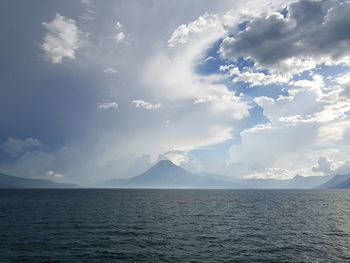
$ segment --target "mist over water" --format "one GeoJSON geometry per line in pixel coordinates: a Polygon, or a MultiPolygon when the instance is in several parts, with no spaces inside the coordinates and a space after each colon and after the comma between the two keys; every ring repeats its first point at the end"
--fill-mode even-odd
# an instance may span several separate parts
{"type": "Polygon", "coordinates": [[[94,190],[82,189],[78,190],[0,190],[0,262],[237,262],[350,262],[350,191],[310,190],[144,190],[113,189],[94,190]]]}

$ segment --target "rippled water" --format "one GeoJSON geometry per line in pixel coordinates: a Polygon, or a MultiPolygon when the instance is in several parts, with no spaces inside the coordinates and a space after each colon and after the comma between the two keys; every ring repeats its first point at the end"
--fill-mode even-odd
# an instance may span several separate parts
{"type": "Polygon", "coordinates": [[[0,262],[350,262],[350,191],[283,190],[116,190],[0,190],[0,262]]]}

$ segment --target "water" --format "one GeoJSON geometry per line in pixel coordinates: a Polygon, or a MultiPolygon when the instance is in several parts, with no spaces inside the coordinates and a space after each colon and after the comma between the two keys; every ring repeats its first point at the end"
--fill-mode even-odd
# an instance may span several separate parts
{"type": "Polygon", "coordinates": [[[85,190],[0,190],[0,262],[350,262],[350,191],[294,190],[128,190],[85,190]]]}

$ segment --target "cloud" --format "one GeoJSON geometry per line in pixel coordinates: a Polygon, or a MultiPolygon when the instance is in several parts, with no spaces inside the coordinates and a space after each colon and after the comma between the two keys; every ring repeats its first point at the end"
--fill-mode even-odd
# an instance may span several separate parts
{"type": "Polygon", "coordinates": [[[289,179],[293,178],[295,175],[290,171],[285,169],[277,168],[269,168],[261,172],[254,172],[247,175],[243,176],[243,179],[278,179],[282,180],[289,179]]]}
{"type": "Polygon", "coordinates": [[[115,74],[119,72],[115,69],[111,67],[107,67],[109,68],[105,68],[103,71],[104,73],[109,74],[115,74]]]}
{"type": "Polygon", "coordinates": [[[117,109],[118,107],[118,103],[114,102],[103,102],[105,103],[100,103],[98,104],[98,108],[103,110],[112,109],[117,109]]]}
{"type": "Polygon", "coordinates": [[[291,171],[295,174],[310,175],[322,172],[327,173],[333,172],[340,162],[347,158],[347,151],[344,147],[350,140],[349,134],[350,128],[349,124],[350,99],[343,95],[346,84],[346,76],[339,75],[337,80],[327,83],[322,75],[315,74],[305,79],[300,77],[298,81],[291,81],[286,88],[286,94],[273,98],[266,96],[255,97],[254,101],[263,111],[264,116],[268,119],[268,123],[257,125],[251,128],[245,129],[241,132],[241,143],[232,146],[230,150],[230,158],[231,167],[241,174],[262,176],[270,168],[279,168],[291,171]],[[315,166],[316,159],[320,160],[315,166]]]}
{"type": "Polygon", "coordinates": [[[334,170],[335,172],[336,167],[336,163],[328,157],[320,157],[317,162],[317,164],[311,169],[315,172],[320,172],[324,174],[331,174],[334,170]]]}
{"type": "Polygon", "coordinates": [[[124,32],[118,32],[114,37],[116,41],[117,42],[119,43],[124,41],[126,37],[126,36],[124,32]]]}
{"type": "Polygon", "coordinates": [[[83,13],[84,14],[78,17],[81,19],[87,21],[91,21],[95,20],[95,16],[96,12],[91,9],[85,9],[87,10],[83,13]]]}
{"type": "Polygon", "coordinates": [[[175,164],[191,172],[195,173],[200,172],[197,165],[194,162],[193,158],[189,157],[188,152],[179,150],[171,150],[159,155],[159,156],[157,161],[164,160],[169,160],[173,162],[175,164]]]}
{"type": "Polygon", "coordinates": [[[133,100],[132,102],[135,106],[135,107],[139,108],[143,108],[149,110],[154,110],[162,108],[162,104],[160,103],[152,104],[143,100],[133,100]]]}
{"type": "MultiPolygon", "coordinates": [[[[249,21],[245,29],[233,36],[228,36],[222,41],[220,49],[222,56],[228,59],[235,60],[241,56],[251,58],[256,62],[258,67],[265,68],[272,68],[277,71],[282,67],[285,67],[289,59],[298,60],[315,61],[314,65],[323,63],[332,65],[342,63],[350,65],[350,33],[347,29],[350,25],[350,19],[348,15],[350,11],[350,3],[346,1],[316,1],[305,0],[292,3],[288,8],[286,17],[280,13],[276,12],[264,17],[257,18],[249,21]]],[[[295,70],[295,65],[291,64],[286,70],[295,70]]],[[[300,68],[300,72],[304,70],[300,68]]]]}
{"type": "Polygon", "coordinates": [[[337,170],[336,168],[333,172],[333,174],[337,175],[340,174],[340,175],[345,174],[349,174],[350,172],[350,159],[348,159],[346,160],[339,165],[338,164],[337,170]]]}
{"type": "Polygon", "coordinates": [[[24,140],[19,139],[10,137],[2,144],[0,148],[4,151],[8,153],[13,157],[17,156],[21,153],[29,149],[38,148],[42,147],[43,145],[38,139],[28,138],[24,140]]]}
{"type": "Polygon", "coordinates": [[[336,82],[341,85],[349,85],[350,83],[350,73],[344,73],[346,74],[341,74],[336,77],[336,82]]]}
{"type": "Polygon", "coordinates": [[[169,160],[178,165],[180,165],[183,163],[188,163],[189,161],[189,157],[185,154],[187,154],[187,152],[178,150],[173,150],[166,152],[162,154],[158,157],[158,160],[169,160]]]}
{"type": "Polygon", "coordinates": [[[70,19],[60,15],[61,14],[56,14],[55,18],[49,23],[43,21],[42,25],[49,31],[45,35],[42,42],[41,47],[47,59],[51,60],[52,63],[56,64],[62,62],[62,59],[66,58],[71,60],[75,58],[75,51],[80,47],[81,43],[80,39],[81,33],[76,24],[76,22],[74,19],[70,19]]]}
{"type": "Polygon", "coordinates": [[[125,156],[121,158],[116,158],[109,161],[97,169],[95,167],[95,173],[101,173],[104,178],[108,179],[123,178],[127,178],[138,175],[142,173],[152,166],[152,161],[149,155],[145,154],[143,155],[131,155],[125,156]]]}
{"type": "Polygon", "coordinates": [[[340,95],[344,98],[346,98],[350,99],[350,73],[344,73],[346,74],[341,74],[336,77],[335,80],[340,86],[341,87],[341,91],[340,95]]]}
{"type": "Polygon", "coordinates": [[[177,45],[185,44],[192,38],[205,31],[208,31],[208,29],[213,29],[220,30],[222,26],[221,22],[218,16],[213,14],[205,13],[205,14],[201,16],[197,19],[187,24],[183,24],[176,28],[176,29],[172,34],[170,38],[167,43],[170,48],[174,47],[177,45]]]}
{"type": "Polygon", "coordinates": [[[243,176],[255,172],[261,173],[269,168],[279,168],[288,170],[300,174],[305,174],[305,170],[308,170],[312,164],[305,155],[305,151],[310,151],[316,143],[317,137],[318,125],[311,124],[301,124],[293,126],[283,126],[271,124],[260,125],[243,130],[240,134],[241,138],[241,143],[231,146],[230,151],[230,162],[231,166],[236,172],[236,174],[243,176]]]}
{"type": "Polygon", "coordinates": [[[279,84],[288,83],[291,78],[291,76],[279,74],[267,74],[260,72],[253,72],[249,70],[246,71],[240,72],[233,78],[233,83],[242,82],[250,83],[250,87],[275,84],[279,84]]]}
{"type": "Polygon", "coordinates": [[[6,163],[4,162],[0,163],[0,170],[4,173],[17,176],[28,178],[47,178],[46,172],[52,169],[52,167],[56,166],[57,164],[55,156],[54,155],[40,151],[27,151],[22,154],[18,158],[15,163],[6,163]]]}
{"type": "Polygon", "coordinates": [[[63,179],[64,177],[64,175],[60,173],[57,173],[52,170],[50,170],[46,172],[46,174],[49,178],[58,179],[63,179]]]}
{"type": "MultiPolygon", "coordinates": [[[[249,111],[252,106],[247,98],[238,96],[224,84],[224,78],[221,74],[205,75],[200,74],[196,69],[205,56],[205,52],[221,37],[225,34],[223,24],[218,16],[207,13],[188,23],[176,28],[168,41],[168,50],[157,50],[146,62],[143,67],[142,84],[146,87],[147,94],[151,94],[159,100],[166,101],[167,105],[160,114],[163,126],[155,122],[154,129],[150,129],[149,133],[144,131],[144,137],[149,136],[159,138],[157,145],[151,149],[147,147],[148,152],[157,155],[176,149],[180,151],[188,151],[219,143],[233,138],[233,133],[236,125],[249,116],[249,111]],[[167,125],[163,124],[166,119],[172,120],[167,125]],[[208,23],[210,26],[203,25],[208,23]]],[[[138,145],[144,145],[148,140],[144,138],[138,145]]]]}
{"type": "MultiPolygon", "coordinates": [[[[16,158],[0,163],[2,169],[18,175],[47,178],[47,171],[64,174],[65,178],[82,182],[119,177],[129,177],[143,171],[160,156],[167,155],[183,165],[194,165],[203,171],[238,176],[257,174],[267,177],[285,177],[289,170],[294,174],[310,175],[319,173],[311,170],[321,156],[326,156],[338,164],[348,158],[350,137],[349,102],[350,86],[345,74],[339,75],[345,68],[331,66],[345,61],[348,41],[335,45],[344,56],[336,56],[333,46],[328,49],[309,44],[307,33],[317,33],[316,39],[326,32],[325,25],[330,25],[329,18],[341,1],[325,1],[302,5],[294,0],[290,1],[236,1],[182,1],[160,2],[150,8],[146,5],[127,0],[124,4],[93,2],[94,6],[82,5],[72,8],[72,4],[64,1],[57,4],[57,10],[71,10],[69,19],[62,16],[55,22],[75,24],[78,29],[76,48],[68,55],[64,52],[55,52],[56,64],[80,56],[70,67],[55,67],[54,71],[35,66],[32,60],[25,61],[24,55],[33,51],[23,50],[23,64],[30,70],[24,79],[19,74],[7,81],[9,95],[3,94],[2,112],[13,112],[16,101],[7,98],[20,98],[24,103],[29,121],[23,121],[19,111],[7,117],[5,134],[44,134],[46,150],[25,151],[16,158]],[[225,59],[215,54],[221,42],[221,48],[234,48],[233,53],[221,53],[225,59]],[[296,2],[287,9],[287,16],[274,12],[285,7],[287,2],[296,2]],[[89,35],[89,41],[82,47],[80,30],[89,35]],[[312,23],[318,13],[325,23],[312,23]],[[327,13],[318,12],[317,6],[321,6],[327,13]],[[154,114],[143,110],[160,109],[154,114]],[[28,88],[24,93],[19,91],[22,86],[28,88]],[[127,45],[131,35],[133,39],[132,45],[127,45]],[[250,35],[254,41],[245,43],[250,35]],[[80,23],[84,18],[93,22],[80,23]],[[17,132],[11,133],[15,123],[17,132]],[[299,45],[306,49],[302,51],[298,50],[299,45]],[[118,102],[124,102],[123,106],[118,107],[118,102]],[[138,169],[132,168],[139,163],[138,169]],[[221,65],[221,71],[215,71],[221,65]],[[162,23],[166,19],[170,23],[162,23]]],[[[29,16],[48,23],[47,34],[64,43],[59,45],[63,50],[68,47],[61,35],[66,29],[43,18],[47,12],[38,12],[29,16]]],[[[17,68],[15,59],[18,54],[9,52],[8,69],[17,68]]],[[[16,34],[21,41],[12,42],[17,46],[26,41],[29,34],[16,34]]],[[[42,2],[39,10],[52,10],[49,4],[42,2]]],[[[28,20],[28,25],[19,25],[35,36],[28,20]]],[[[55,63],[51,57],[45,52],[46,58],[55,63]]],[[[327,36],[324,41],[334,41],[327,36]]],[[[342,29],[339,23],[335,31],[342,29]]]]}
{"type": "Polygon", "coordinates": [[[92,175],[94,171],[86,156],[89,156],[89,152],[85,146],[85,148],[81,147],[80,148],[69,146],[64,146],[52,152],[45,152],[44,149],[34,150],[29,150],[20,155],[15,162],[0,162],[0,171],[10,175],[18,176],[28,178],[39,178],[46,179],[49,177],[52,179],[58,179],[61,181],[70,182],[77,178],[82,177],[81,182],[91,180],[86,175],[89,171],[92,175]],[[79,173],[85,173],[85,176],[79,173]],[[88,167],[86,171],[84,167],[88,167]]]}
{"type": "MultiPolygon", "coordinates": [[[[314,90],[320,94],[323,93],[319,90],[323,88],[324,88],[325,84],[323,76],[318,74],[316,74],[311,77],[313,78],[309,80],[305,79],[302,79],[294,81],[293,81],[289,84],[293,86],[300,88],[298,89],[294,89],[293,92],[295,94],[297,92],[305,90],[314,90]]],[[[290,92],[291,94],[291,89],[290,92]]]]}
{"type": "Polygon", "coordinates": [[[91,6],[92,4],[90,0],[80,0],[80,2],[82,5],[86,5],[91,6]]]}
{"type": "Polygon", "coordinates": [[[115,29],[116,27],[116,32],[114,36],[113,37],[117,43],[128,43],[128,41],[129,35],[125,33],[125,31],[123,29],[123,25],[118,21],[116,24],[115,29]]]}
{"type": "Polygon", "coordinates": [[[330,94],[325,87],[322,76],[314,75],[311,80],[300,80],[290,83],[291,86],[287,89],[288,94],[282,97],[282,95],[275,99],[264,96],[254,98],[254,102],[264,109],[264,114],[272,123],[277,124],[285,123],[294,124],[304,122],[325,122],[334,120],[343,115],[347,111],[347,107],[335,109],[332,107],[338,103],[335,97],[331,99],[329,96],[330,94]],[[330,114],[331,112],[335,114],[330,114]]]}
{"type": "MultiPolygon", "coordinates": [[[[176,147],[182,150],[188,150],[217,143],[232,138],[233,123],[248,115],[249,108],[243,99],[228,98],[235,93],[230,92],[225,85],[216,83],[215,79],[204,80],[195,70],[197,60],[205,50],[219,34],[204,30],[199,33],[201,36],[199,49],[195,40],[200,39],[195,37],[185,45],[188,49],[170,49],[164,43],[178,25],[186,21],[192,21],[207,8],[197,3],[160,3],[151,9],[141,4],[128,2],[118,8],[116,3],[104,5],[94,1],[94,23],[77,23],[78,29],[89,33],[89,40],[79,51],[79,59],[66,71],[66,67],[58,67],[48,80],[69,87],[63,93],[57,86],[44,93],[53,94],[49,101],[53,111],[57,108],[56,95],[69,94],[65,102],[74,101],[74,109],[84,118],[89,119],[88,129],[84,129],[84,134],[75,135],[77,121],[72,121],[70,109],[63,112],[62,126],[69,126],[69,140],[77,143],[78,153],[72,154],[59,150],[55,151],[50,147],[48,152],[30,152],[18,161],[14,167],[6,169],[13,174],[45,178],[47,171],[58,171],[68,178],[83,182],[104,177],[132,176],[132,169],[123,169],[120,165],[125,156],[149,155],[153,162],[158,156],[176,147]],[[119,102],[108,101],[108,98],[117,98],[121,101],[130,101],[135,97],[140,110],[135,110],[136,103],[117,108],[120,114],[96,114],[91,105],[102,110],[114,110],[119,102]],[[135,39],[132,45],[117,45],[112,37],[121,32],[129,37],[129,31],[135,39]],[[173,10],[180,10],[189,5],[198,7],[195,13],[186,11],[182,16],[172,16],[173,23],[160,23],[164,18],[175,14],[173,10]],[[117,77],[107,78],[101,76],[101,70],[112,66],[120,72],[117,77]],[[215,100],[195,106],[193,100],[206,99],[208,95],[218,96],[215,100]],[[155,114],[143,114],[140,109],[159,109],[161,101],[165,106],[155,114]],[[160,60],[168,66],[160,70],[155,62],[160,60]],[[179,70],[183,66],[190,70],[184,77],[179,70]],[[183,79],[180,84],[162,85],[171,83],[173,79],[183,79]],[[145,83],[144,79],[148,69],[152,72],[145,83]],[[116,23],[115,17],[123,18],[122,23],[116,23]],[[72,75],[72,80],[61,77],[67,74],[72,75]],[[90,138],[79,144],[83,137],[90,138]],[[138,20],[131,19],[137,13],[138,20]],[[149,98],[144,101],[136,98],[149,98]],[[178,95],[169,100],[176,92],[178,95]],[[107,165],[111,162],[119,165],[107,165]],[[119,169],[126,173],[118,173],[119,169]],[[70,87],[75,89],[70,93],[70,87]]],[[[60,10],[66,10],[71,4],[59,2],[60,10]]],[[[48,127],[47,136],[51,138],[59,131],[51,131],[48,127]]],[[[47,125],[47,120],[43,120],[43,126],[47,125]]],[[[40,108],[44,113],[47,106],[40,108]]],[[[57,112],[53,112],[51,116],[56,116],[57,112]]],[[[62,61],[69,58],[63,56],[62,61]]],[[[67,140],[63,137],[62,144],[67,140]]]]}

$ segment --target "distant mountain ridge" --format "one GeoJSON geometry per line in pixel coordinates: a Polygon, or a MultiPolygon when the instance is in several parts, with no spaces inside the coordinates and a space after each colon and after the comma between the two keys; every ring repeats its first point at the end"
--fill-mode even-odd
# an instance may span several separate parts
{"type": "Polygon", "coordinates": [[[137,188],[190,188],[197,189],[201,188],[210,189],[241,189],[245,186],[233,182],[227,181],[220,179],[211,178],[204,175],[192,173],[176,165],[168,160],[162,160],[148,170],[141,174],[125,180],[108,180],[107,182],[111,183],[108,187],[137,188]],[[112,184],[117,182],[117,185],[112,184]]]}
{"type": "Polygon", "coordinates": [[[345,181],[337,185],[337,189],[350,189],[350,178],[345,181]]]}
{"type": "Polygon", "coordinates": [[[249,179],[235,180],[222,176],[218,176],[204,173],[198,174],[192,173],[176,165],[168,160],[162,160],[142,174],[126,179],[113,179],[98,184],[97,187],[118,188],[194,188],[217,189],[313,189],[325,183],[333,177],[331,176],[314,176],[306,177],[298,175],[291,179],[280,180],[276,179],[249,179]]]}
{"type": "Polygon", "coordinates": [[[49,180],[43,179],[34,179],[12,176],[0,173],[0,188],[4,189],[5,188],[79,188],[80,186],[75,184],[65,183],[57,183],[49,180]]]}
{"type": "Polygon", "coordinates": [[[241,181],[247,188],[262,189],[312,189],[328,181],[332,176],[310,176],[306,177],[306,176],[297,175],[291,179],[244,179],[241,181]]]}
{"type": "Polygon", "coordinates": [[[333,176],[330,180],[319,186],[318,188],[323,189],[349,189],[350,187],[350,174],[345,174],[341,175],[337,175],[333,176]]]}
{"type": "Polygon", "coordinates": [[[297,175],[294,177],[288,182],[287,187],[287,188],[292,189],[311,189],[315,188],[331,179],[333,177],[328,175],[326,176],[305,176],[297,175]]]}
{"type": "MultiPolygon", "coordinates": [[[[141,174],[127,179],[120,179],[118,178],[98,183],[92,187],[113,188],[167,188],[190,189],[312,189],[316,188],[321,189],[350,189],[350,174],[341,175],[313,176],[308,177],[297,175],[291,179],[280,180],[276,179],[248,179],[234,180],[231,178],[202,173],[200,174],[192,173],[176,165],[168,160],[162,160],[141,174]]],[[[9,188],[81,188],[76,184],[54,182],[46,179],[35,179],[12,176],[0,173],[0,189],[9,188]]]]}

